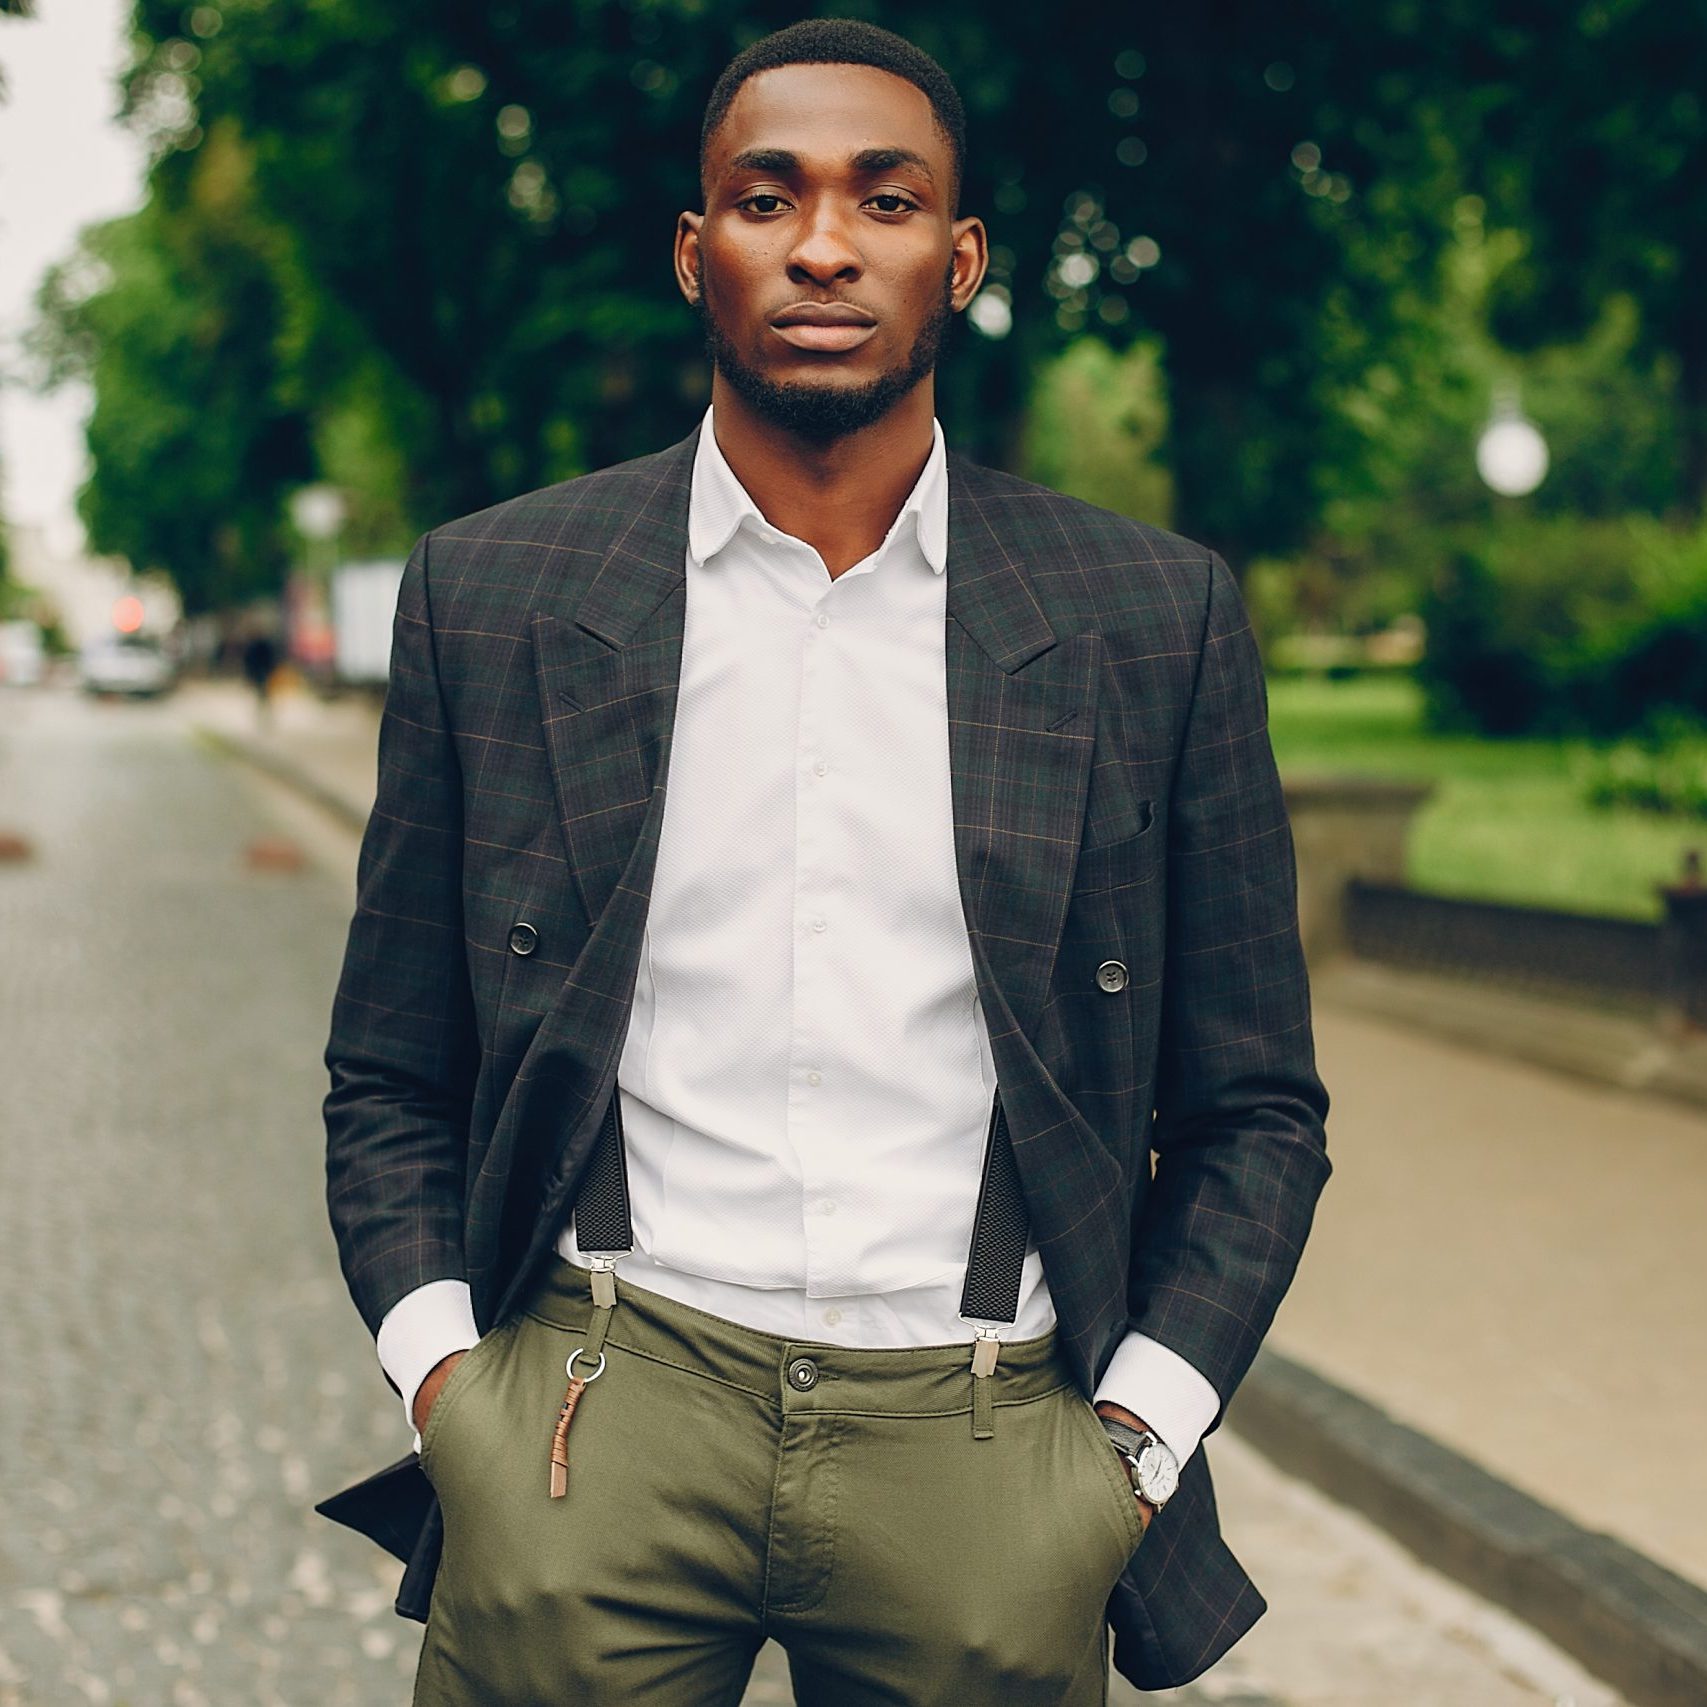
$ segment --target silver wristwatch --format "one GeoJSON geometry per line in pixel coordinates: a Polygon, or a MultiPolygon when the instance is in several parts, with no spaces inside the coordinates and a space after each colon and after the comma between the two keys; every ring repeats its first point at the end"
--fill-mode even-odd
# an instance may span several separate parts
{"type": "Polygon", "coordinates": [[[1113,1419],[1101,1417],[1102,1426],[1127,1466],[1135,1492],[1159,1512],[1176,1491],[1179,1477],[1179,1465],[1173,1453],[1159,1437],[1149,1430],[1140,1431],[1113,1419]]]}

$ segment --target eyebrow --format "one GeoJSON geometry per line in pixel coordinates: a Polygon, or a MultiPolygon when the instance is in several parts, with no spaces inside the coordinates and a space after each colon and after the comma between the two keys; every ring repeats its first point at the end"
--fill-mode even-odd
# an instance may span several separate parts
{"type": "MultiPolygon", "coordinates": [[[[896,146],[867,148],[850,156],[848,163],[858,175],[870,176],[904,167],[912,167],[934,185],[935,179],[928,161],[916,151],[896,146]]],[[[784,176],[798,175],[801,169],[800,157],[791,150],[776,148],[754,148],[737,152],[730,161],[730,170],[754,170],[784,176]]]]}

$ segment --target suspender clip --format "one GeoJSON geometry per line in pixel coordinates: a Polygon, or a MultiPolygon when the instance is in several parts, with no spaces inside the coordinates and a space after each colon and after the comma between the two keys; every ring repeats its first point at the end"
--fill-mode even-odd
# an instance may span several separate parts
{"type": "Polygon", "coordinates": [[[595,1308],[606,1309],[614,1308],[616,1301],[615,1268],[617,1261],[631,1252],[593,1254],[584,1252],[591,1270],[591,1291],[595,1308]]]}
{"type": "Polygon", "coordinates": [[[986,1378],[992,1375],[996,1369],[1000,1350],[999,1330],[994,1327],[985,1326],[976,1328],[971,1367],[974,1377],[986,1378]]]}

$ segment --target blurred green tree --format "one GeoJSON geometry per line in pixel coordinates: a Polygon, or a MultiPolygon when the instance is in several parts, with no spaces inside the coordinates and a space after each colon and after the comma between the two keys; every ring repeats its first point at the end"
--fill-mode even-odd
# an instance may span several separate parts
{"type": "Polygon", "coordinates": [[[1608,300],[1621,294],[1638,307],[1631,359],[1652,371],[1676,400],[1677,448],[1658,463],[1670,486],[1668,501],[1689,517],[1707,511],[1707,322],[1702,281],[1707,275],[1707,12],[1693,0],[1583,0],[1543,13],[1513,0],[1501,0],[1488,40],[1498,57],[1484,97],[1487,108],[1481,131],[1481,164],[1503,219],[1530,236],[1524,251],[1497,280],[1492,325],[1503,341],[1526,349],[1580,335],[1596,325],[1608,300]]]}
{"type": "MultiPolygon", "coordinates": [[[[694,170],[700,112],[716,72],[744,43],[798,15],[777,0],[508,0],[491,8],[384,0],[288,0],[240,9],[139,0],[130,108],[161,140],[160,177],[229,122],[252,150],[257,209],[283,235],[304,286],[295,359],[304,408],[336,408],[366,444],[389,444],[403,486],[395,505],[414,527],[670,441],[703,405],[707,376],[692,320],[673,292],[667,256],[675,213],[699,202],[694,170]]],[[[1453,175],[1441,83],[1469,6],[1376,0],[1354,13],[1314,0],[1281,10],[1237,0],[1134,16],[1128,6],[1084,6],[1068,32],[1048,9],[947,0],[924,9],[874,3],[846,8],[900,30],[940,57],[962,86],[972,135],[963,207],[985,213],[996,245],[990,286],[1013,316],[1005,337],[964,330],[942,374],[941,410],[961,449],[1008,466],[1019,461],[1033,375],[1067,343],[1091,331],[1120,350],[1135,338],[1160,339],[1171,402],[1170,462],[1178,524],[1240,557],[1292,547],[1315,525],[1332,470],[1365,454],[1359,427],[1338,408],[1337,386],[1396,336],[1397,278],[1425,293],[1453,175]]]]}
{"type": "Polygon", "coordinates": [[[31,341],[50,382],[77,375],[90,381],[96,398],[87,433],[95,470],[79,494],[78,508],[93,550],[124,555],[139,569],[162,568],[171,574],[190,614],[278,589],[290,554],[281,516],[286,494],[313,474],[306,414],[291,404],[279,352],[288,313],[282,281],[291,271],[283,243],[249,210],[247,151],[234,125],[225,120],[194,153],[155,173],[150,200],[140,212],[90,229],[73,258],[50,271],[39,292],[40,317],[31,341]]]}

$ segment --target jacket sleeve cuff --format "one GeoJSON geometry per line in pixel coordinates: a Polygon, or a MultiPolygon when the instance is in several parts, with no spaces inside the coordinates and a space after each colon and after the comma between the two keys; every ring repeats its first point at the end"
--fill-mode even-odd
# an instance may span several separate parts
{"type": "Polygon", "coordinates": [[[1182,1468],[1220,1409],[1216,1390],[1201,1372],[1172,1349],[1136,1330],[1128,1330],[1097,1387],[1092,1401],[1110,1400],[1142,1419],[1168,1447],[1182,1468]]]}
{"type": "MultiPolygon", "coordinates": [[[[385,1313],[378,1330],[376,1349],[383,1370],[401,1395],[407,1425],[413,1430],[413,1402],[424,1379],[441,1360],[454,1352],[470,1350],[480,1337],[473,1318],[470,1288],[465,1280],[443,1279],[426,1283],[405,1295],[385,1313]]],[[[420,1451],[420,1436],[416,1432],[414,1450],[420,1451]]]]}

